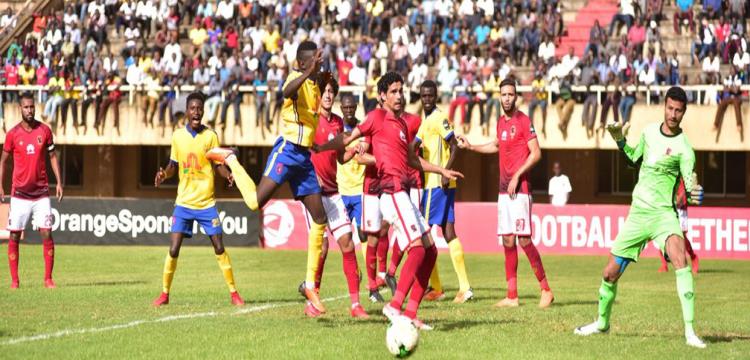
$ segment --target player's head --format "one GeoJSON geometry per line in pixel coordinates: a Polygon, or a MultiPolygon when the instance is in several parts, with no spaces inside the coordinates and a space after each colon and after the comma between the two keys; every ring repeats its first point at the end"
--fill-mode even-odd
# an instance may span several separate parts
{"type": "Polygon", "coordinates": [[[301,70],[307,69],[309,62],[313,60],[317,50],[317,45],[313,42],[308,40],[301,42],[297,49],[296,58],[298,66],[301,70]]]}
{"type": "Polygon", "coordinates": [[[327,111],[330,112],[332,109],[335,97],[337,96],[339,89],[339,85],[330,72],[321,72],[318,77],[318,85],[321,90],[321,107],[327,111]]]}
{"type": "Polygon", "coordinates": [[[357,102],[354,96],[350,93],[345,93],[341,96],[340,103],[340,107],[343,115],[344,121],[352,125],[357,122],[355,116],[357,108],[357,102]]]}
{"type": "Polygon", "coordinates": [[[665,122],[670,129],[674,130],[678,129],[687,108],[687,96],[684,90],[677,86],[673,86],[666,92],[665,111],[665,122]]]}
{"type": "Polygon", "coordinates": [[[383,101],[384,108],[396,114],[398,114],[402,112],[404,104],[403,83],[404,82],[402,76],[395,72],[390,71],[382,76],[377,83],[378,93],[383,101]]]}
{"type": "Polygon", "coordinates": [[[425,80],[420,86],[420,97],[425,113],[429,114],[434,110],[436,106],[437,94],[437,86],[435,82],[431,80],[425,80]]]}
{"type": "Polygon", "coordinates": [[[22,117],[23,121],[28,122],[33,122],[35,115],[35,110],[34,97],[31,92],[22,92],[19,99],[19,104],[21,108],[22,117]]]}
{"type": "Polygon", "coordinates": [[[512,115],[515,110],[515,105],[517,97],[516,90],[516,84],[514,78],[506,78],[501,82],[499,87],[500,91],[501,104],[504,112],[508,115],[512,115]]]}
{"type": "Polygon", "coordinates": [[[205,95],[201,92],[196,91],[187,96],[186,106],[187,120],[189,125],[194,129],[198,129],[201,124],[204,111],[205,95]]]}

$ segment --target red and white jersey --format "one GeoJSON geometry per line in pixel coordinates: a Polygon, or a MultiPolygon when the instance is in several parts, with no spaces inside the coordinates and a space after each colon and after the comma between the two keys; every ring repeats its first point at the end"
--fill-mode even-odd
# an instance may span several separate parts
{"type": "MultiPolygon", "coordinates": [[[[499,194],[506,194],[508,186],[513,176],[524,163],[530,154],[528,146],[528,142],[537,137],[532,123],[527,115],[517,109],[510,118],[503,114],[498,120],[497,125],[499,165],[499,194]]],[[[516,193],[531,194],[531,188],[527,172],[520,176],[516,193]]]]}
{"type": "Polygon", "coordinates": [[[35,120],[30,131],[25,130],[20,122],[7,133],[3,149],[6,152],[13,155],[13,172],[11,196],[16,198],[33,200],[49,196],[48,178],[46,171],[46,155],[54,149],[53,135],[49,127],[41,122],[35,120]]]}
{"type": "MultiPolygon", "coordinates": [[[[405,111],[401,117],[402,117],[406,123],[408,132],[407,131],[407,136],[409,144],[415,139],[422,122],[422,118],[418,115],[406,112],[405,111]]],[[[414,188],[419,189],[423,189],[422,180],[422,176],[419,170],[409,167],[409,175],[410,181],[409,185],[414,188]]],[[[418,155],[418,148],[417,153],[418,155]]]]}
{"type": "Polygon", "coordinates": [[[383,109],[377,109],[370,112],[364,122],[358,125],[358,128],[364,136],[369,137],[376,161],[380,183],[380,187],[383,193],[393,193],[404,190],[408,190],[409,177],[408,172],[409,167],[407,162],[408,152],[408,130],[405,120],[383,109]]]}
{"type": "MultiPolygon", "coordinates": [[[[323,194],[326,195],[338,193],[338,185],[336,180],[337,168],[337,151],[332,150],[316,153],[312,152],[311,159],[323,194]]],[[[339,134],[343,132],[343,119],[336,114],[332,114],[328,119],[322,115],[319,116],[319,122],[315,133],[314,142],[319,145],[323,145],[331,140],[339,134]]]]}

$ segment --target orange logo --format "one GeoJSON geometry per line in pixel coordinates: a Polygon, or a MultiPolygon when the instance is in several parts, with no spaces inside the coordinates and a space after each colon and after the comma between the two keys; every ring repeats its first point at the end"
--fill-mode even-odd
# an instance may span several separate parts
{"type": "Polygon", "coordinates": [[[54,249],[50,249],[47,253],[47,256],[52,257],[54,256],[54,249]]]}
{"type": "Polygon", "coordinates": [[[11,261],[15,261],[17,259],[17,255],[13,253],[11,254],[9,254],[9,260],[11,261]]]}

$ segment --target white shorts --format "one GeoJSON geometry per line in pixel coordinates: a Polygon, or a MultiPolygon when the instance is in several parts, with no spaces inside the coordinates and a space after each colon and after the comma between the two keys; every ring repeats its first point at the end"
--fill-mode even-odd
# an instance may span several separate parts
{"type": "Polygon", "coordinates": [[[677,209],[678,216],[681,228],[683,232],[687,232],[687,228],[688,217],[687,210],[685,209],[677,209]]]}
{"type": "Polygon", "coordinates": [[[405,191],[400,191],[394,194],[383,194],[380,198],[380,208],[382,212],[384,220],[391,225],[394,230],[394,234],[401,248],[406,249],[410,243],[421,238],[422,235],[428,232],[429,228],[418,207],[413,204],[409,196],[405,191]]]}
{"type": "Polygon", "coordinates": [[[415,188],[411,188],[409,194],[411,200],[417,209],[420,209],[421,205],[421,201],[423,192],[423,189],[415,188]]]}
{"type": "Polygon", "coordinates": [[[381,229],[381,225],[383,218],[380,206],[380,197],[376,196],[377,195],[364,194],[362,204],[362,229],[365,233],[369,233],[373,234],[378,233],[381,229]]]}
{"type": "Polygon", "coordinates": [[[515,199],[511,199],[508,194],[499,194],[497,206],[498,214],[498,224],[497,233],[501,236],[511,235],[522,236],[531,236],[531,210],[532,202],[531,195],[527,194],[516,194],[515,199]]]}
{"type": "MultiPolygon", "coordinates": [[[[347,234],[351,234],[351,224],[349,220],[343,200],[340,194],[334,194],[330,195],[322,195],[323,206],[327,217],[329,230],[336,240],[347,234]]],[[[312,221],[308,211],[306,209],[308,228],[311,221],[312,221]]]]}
{"type": "Polygon", "coordinates": [[[38,228],[48,230],[52,228],[52,215],[50,199],[46,197],[34,200],[30,200],[11,197],[10,204],[7,231],[24,231],[30,217],[32,217],[32,225],[38,228]]]}

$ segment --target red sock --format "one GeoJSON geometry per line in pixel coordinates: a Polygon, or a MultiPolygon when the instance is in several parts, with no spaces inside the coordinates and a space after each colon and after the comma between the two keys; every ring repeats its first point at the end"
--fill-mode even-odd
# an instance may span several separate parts
{"type": "Polygon", "coordinates": [[[398,280],[397,288],[390,304],[393,308],[400,310],[402,306],[407,293],[409,292],[416,277],[417,271],[422,263],[425,256],[425,249],[421,246],[416,246],[409,249],[407,258],[401,270],[398,280]]]}
{"type": "MultiPolygon", "coordinates": [[[[315,288],[319,290],[321,286],[323,273],[326,260],[328,251],[328,246],[324,244],[321,254],[319,258],[317,270],[315,276],[315,288]]],[[[327,242],[327,238],[323,240],[327,242]]]]}
{"type": "Polygon", "coordinates": [[[391,260],[388,271],[388,275],[395,276],[398,267],[402,259],[404,252],[399,245],[398,241],[395,241],[393,246],[391,260]]]}
{"type": "Polygon", "coordinates": [[[43,239],[43,245],[45,268],[45,272],[44,279],[47,280],[52,279],[52,273],[54,265],[54,243],[52,238],[47,239],[43,239]]]}
{"type": "Polygon", "coordinates": [[[509,247],[504,246],[505,258],[505,268],[507,287],[507,298],[512,299],[518,299],[517,288],[517,268],[518,260],[517,247],[515,246],[509,247]]]}
{"type": "Polygon", "coordinates": [[[540,284],[541,289],[546,291],[550,291],[550,289],[546,278],[546,274],[538,251],[534,244],[530,242],[528,245],[522,247],[527,256],[529,260],[536,277],[540,284]]]}
{"type": "Polygon", "coordinates": [[[366,256],[366,268],[368,283],[368,290],[376,290],[377,288],[376,280],[377,256],[377,245],[371,246],[369,242],[367,245],[368,246],[366,256]]]}
{"type": "Polygon", "coordinates": [[[18,274],[19,252],[19,243],[13,240],[9,240],[8,247],[8,254],[9,264],[11,279],[13,283],[17,283],[19,281],[18,274]]]}
{"type": "Polygon", "coordinates": [[[343,252],[343,269],[347,282],[350,297],[352,305],[359,304],[359,283],[358,268],[357,259],[355,251],[348,252],[343,252]]]}
{"type": "Polygon", "coordinates": [[[416,277],[417,282],[414,282],[409,301],[408,301],[404,315],[412,319],[416,318],[418,309],[429,283],[429,279],[437,258],[437,250],[435,245],[425,249],[425,254],[424,259],[417,272],[416,277]]]}
{"type": "Polygon", "coordinates": [[[389,242],[388,236],[387,235],[380,238],[378,244],[377,249],[378,271],[380,273],[385,273],[386,271],[387,256],[388,252],[389,242]]]}
{"type": "Polygon", "coordinates": [[[684,238],[685,246],[686,250],[692,260],[693,259],[697,256],[696,255],[692,247],[692,245],[690,241],[687,237],[684,238]]]}

